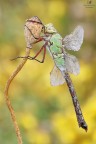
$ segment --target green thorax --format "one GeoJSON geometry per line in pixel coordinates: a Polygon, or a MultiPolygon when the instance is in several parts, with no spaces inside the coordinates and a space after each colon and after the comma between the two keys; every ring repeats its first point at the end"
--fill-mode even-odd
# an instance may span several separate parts
{"type": "Polygon", "coordinates": [[[51,37],[50,42],[51,44],[50,48],[50,52],[53,54],[57,54],[62,53],[62,38],[59,34],[55,33],[57,34],[53,34],[51,37]]]}
{"type": "Polygon", "coordinates": [[[49,49],[51,54],[52,54],[52,56],[57,67],[62,71],[66,68],[64,68],[65,66],[64,55],[62,49],[62,38],[59,34],[55,33],[55,35],[54,33],[50,39],[50,44],[51,44],[49,49]]]}

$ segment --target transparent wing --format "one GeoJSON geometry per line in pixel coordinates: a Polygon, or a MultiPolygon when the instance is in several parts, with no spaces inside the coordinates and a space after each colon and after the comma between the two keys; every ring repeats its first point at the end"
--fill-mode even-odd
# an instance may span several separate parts
{"type": "Polygon", "coordinates": [[[79,63],[76,57],[67,53],[65,55],[65,63],[67,71],[74,74],[75,75],[79,74],[80,72],[80,68],[79,63]]]}
{"type": "Polygon", "coordinates": [[[55,66],[54,66],[50,74],[50,82],[52,86],[55,86],[62,85],[65,81],[59,69],[55,66]]]}
{"type": "Polygon", "coordinates": [[[66,50],[71,50],[78,51],[80,48],[83,42],[84,32],[83,28],[81,26],[77,26],[73,32],[69,35],[65,36],[65,38],[63,40],[64,48],[68,49],[66,50]]]}

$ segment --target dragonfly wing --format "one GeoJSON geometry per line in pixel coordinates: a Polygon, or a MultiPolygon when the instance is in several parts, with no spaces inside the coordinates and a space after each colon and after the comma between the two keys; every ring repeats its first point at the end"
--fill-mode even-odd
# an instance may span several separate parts
{"type": "Polygon", "coordinates": [[[84,32],[83,27],[81,26],[77,26],[73,32],[69,35],[65,36],[64,40],[63,38],[63,42],[64,48],[66,48],[67,50],[71,50],[78,51],[79,50],[83,42],[84,32]]]}
{"type": "Polygon", "coordinates": [[[61,85],[65,82],[64,78],[60,70],[55,66],[54,66],[50,74],[50,82],[52,86],[56,86],[61,85]]]}
{"type": "Polygon", "coordinates": [[[72,55],[66,53],[65,56],[65,63],[67,71],[74,74],[75,75],[79,74],[80,72],[80,68],[79,63],[76,57],[72,55]]]}

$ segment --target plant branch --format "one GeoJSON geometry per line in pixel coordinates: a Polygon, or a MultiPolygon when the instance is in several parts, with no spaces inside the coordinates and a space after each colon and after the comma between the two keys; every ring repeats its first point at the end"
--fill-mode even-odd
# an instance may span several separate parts
{"type": "MultiPolygon", "coordinates": [[[[11,116],[15,129],[18,141],[18,144],[22,144],[23,142],[22,143],[22,138],[18,124],[16,118],[15,113],[9,98],[8,94],[9,88],[11,83],[15,77],[20,71],[23,67],[27,60],[27,58],[23,58],[23,59],[20,64],[19,64],[15,70],[11,75],[8,80],[6,84],[4,93],[5,97],[6,103],[10,112],[11,116]]],[[[25,57],[28,57],[30,53],[30,49],[28,48],[26,48],[26,53],[25,57]]]]}

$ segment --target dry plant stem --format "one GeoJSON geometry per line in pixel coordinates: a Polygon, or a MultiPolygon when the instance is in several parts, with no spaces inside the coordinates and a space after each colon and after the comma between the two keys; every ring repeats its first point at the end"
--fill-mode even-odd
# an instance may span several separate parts
{"type": "MultiPolygon", "coordinates": [[[[16,119],[14,110],[12,106],[9,98],[8,93],[9,88],[12,81],[15,77],[20,71],[26,62],[27,60],[27,58],[24,58],[21,62],[17,67],[16,69],[9,78],[6,84],[5,90],[4,93],[6,101],[6,103],[10,112],[12,120],[14,124],[15,129],[18,141],[18,144],[22,144],[23,142],[22,143],[22,138],[18,124],[16,119]]],[[[30,53],[30,49],[28,48],[26,48],[26,53],[25,57],[29,56],[30,53]]]]}

